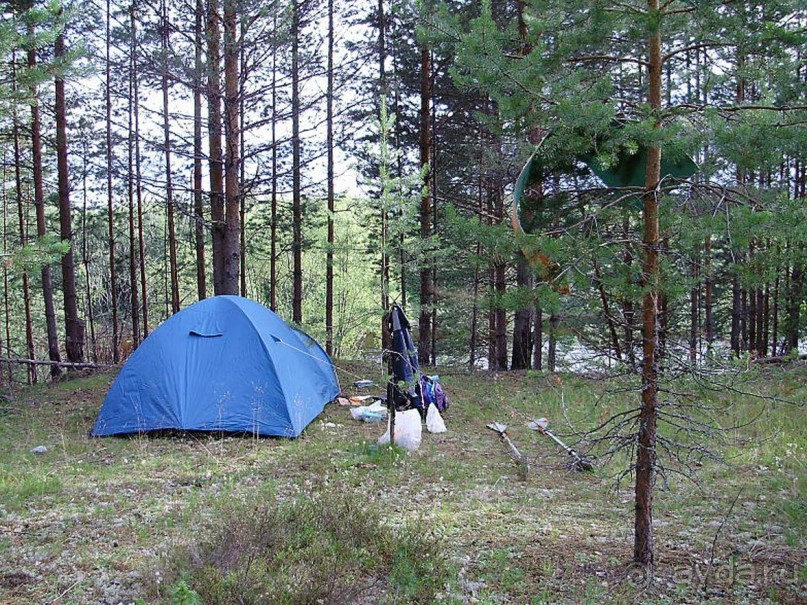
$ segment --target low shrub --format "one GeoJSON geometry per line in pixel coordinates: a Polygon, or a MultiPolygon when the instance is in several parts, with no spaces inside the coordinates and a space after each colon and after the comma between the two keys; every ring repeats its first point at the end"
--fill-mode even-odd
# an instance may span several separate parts
{"type": "MultiPolygon", "coordinates": [[[[430,603],[445,585],[449,571],[436,538],[406,525],[389,526],[380,512],[340,495],[282,502],[269,500],[250,504],[241,503],[228,505],[194,542],[179,546],[162,566],[163,586],[185,586],[208,605],[225,604],[257,605],[264,604],[292,605],[315,603],[430,603]]],[[[162,600],[170,603],[171,594],[164,594],[162,600]]]]}

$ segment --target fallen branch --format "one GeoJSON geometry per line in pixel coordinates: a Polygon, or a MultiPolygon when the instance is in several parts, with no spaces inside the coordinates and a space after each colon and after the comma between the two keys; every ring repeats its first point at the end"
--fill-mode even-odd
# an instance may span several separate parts
{"type": "Polygon", "coordinates": [[[46,360],[40,360],[21,358],[12,358],[0,357],[0,363],[11,363],[25,365],[32,365],[37,366],[41,365],[48,366],[56,366],[68,368],[103,368],[112,367],[108,364],[100,364],[89,362],[69,362],[46,360]]]}
{"type": "Polygon", "coordinates": [[[775,364],[786,363],[794,361],[800,361],[807,360],[807,354],[803,354],[796,356],[790,355],[770,357],[764,357],[755,359],[753,363],[760,364],[775,364]]]}

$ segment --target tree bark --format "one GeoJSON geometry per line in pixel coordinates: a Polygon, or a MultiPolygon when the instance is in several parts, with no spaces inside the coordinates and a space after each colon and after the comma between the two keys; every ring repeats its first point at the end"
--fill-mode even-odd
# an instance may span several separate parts
{"type": "Polygon", "coordinates": [[[325,323],[326,335],[326,351],[329,356],[333,354],[334,345],[333,338],[334,284],[334,246],[335,242],[334,223],[335,202],[334,181],[334,144],[333,121],[334,67],[334,0],[327,1],[328,22],[327,63],[326,120],[326,138],[327,204],[328,208],[327,229],[325,323]]]}
{"type": "Polygon", "coordinates": [[[239,53],[237,11],[237,0],[224,0],[224,58],[225,96],[224,100],[226,153],[225,154],[225,222],[226,226],[225,239],[225,252],[223,294],[239,295],[240,282],[240,222],[241,200],[240,182],[239,67],[239,53]]]}
{"type": "Polygon", "coordinates": [[[551,313],[549,319],[548,349],[547,354],[547,368],[549,372],[556,372],[557,348],[557,335],[560,319],[556,313],[551,313]]]}
{"type": "MultiPolygon", "coordinates": [[[[803,259],[804,249],[793,249],[793,264],[790,276],[790,286],[788,294],[788,304],[786,326],[786,353],[798,353],[801,320],[800,311],[805,298],[804,280],[805,280],[803,259]]],[[[800,161],[795,172],[794,198],[804,200],[807,195],[807,164],[800,161]]]]}
{"type": "MultiPolygon", "coordinates": [[[[277,104],[278,100],[277,89],[277,49],[275,45],[272,52],[272,71],[271,90],[272,106],[271,129],[272,142],[271,163],[272,167],[271,186],[271,194],[270,259],[270,309],[277,312],[277,211],[278,201],[277,197],[278,189],[278,161],[277,138],[277,104]]],[[[273,29],[277,31],[277,16],[273,20],[273,29]]]]}
{"type": "Polygon", "coordinates": [[[776,356],[779,354],[778,347],[779,312],[780,280],[780,275],[777,273],[773,288],[772,299],[773,297],[771,324],[771,331],[770,348],[771,356],[776,356]]]}
{"type": "Polygon", "coordinates": [[[128,152],[128,169],[129,173],[127,178],[128,192],[129,261],[131,319],[133,348],[138,347],[140,340],[140,316],[138,288],[138,281],[137,242],[135,224],[136,220],[135,197],[135,166],[134,149],[136,136],[134,125],[134,104],[135,88],[134,81],[138,69],[137,54],[137,36],[135,8],[133,4],[130,9],[130,39],[131,53],[129,83],[129,100],[128,117],[129,121],[128,152]]]}
{"type": "Polygon", "coordinates": [[[170,122],[168,84],[168,56],[170,45],[170,27],[166,0],[163,0],[162,13],[162,43],[163,59],[161,79],[161,84],[163,108],[163,132],[165,165],[168,242],[171,312],[175,314],[180,311],[180,306],[175,215],[171,153],[170,122]]]}
{"type": "MultiPolygon", "coordinates": [[[[30,86],[32,172],[34,188],[34,202],[36,213],[37,236],[42,237],[46,235],[45,203],[43,181],[43,167],[39,94],[35,83],[30,86]]],[[[56,362],[61,361],[61,354],[59,344],[54,299],[51,267],[49,263],[44,263],[41,269],[42,291],[44,301],[49,360],[56,362]]],[[[30,48],[27,54],[28,66],[31,71],[35,71],[37,66],[36,49],[30,48]]],[[[51,378],[56,378],[62,373],[59,364],[53,364],[50,371],[51,378]]],[[[32,39],[35,34],[33,24],[28,25],[28,34],[32,39]]]]}
{"type": "Polygon", "coordinates": [[[540,300],[536,299],[534,314],[533,352],[532,368],[539,371],[543,369],[543,327],[542,310],[540,300]]]}
{"type": "Polygon", "coordinates": [[[208,132],[210,187],[210,208],[212,228],[212,247],[214,294],[224,294],[226,242],[226,231],[224,203],[224,173],[222,143],[221,86],[220,61],[221,23],[218,0],[208,0],[207,36],[208,50],[208,88],[207,92],[208,112],[208,132]]]}
{"type": "Polygon", "coordinates": [[[740,344],[741,332],[740,327],[741,321],[742,295],[739,281],[739,277],[736,272],[737,268],[735,265],[732,283],[732,297],[731,318],[730,341],[730,346],[732,353],[735,357],[739,357],[741,352],[741,342],[740,344]]]}
{"type": "MultiPolygon", "coordinates": [[[[21,168],[23,163],[21,154],[20,143],[19,122],[17,117],[16,106],[12,110],[13,125],[15,182],[15,190],[17,201],[18,219],[20,243],[24,247],[28,242],[28,233],[24,207],[21,168]]],[[[33,325],[30,288],[30,278],[27,268],[23,267],[22,274],[23,300],[25,319],[25,330],[27,353],[30,358],[35,358],[36,354],[33,331],[33,325]]],[[[37,379],[36,367],[29,367],[27,376],[28,384],[37,384],[37,379]]],[[[16,71],[16,57],[14,57],[14,70],[16,71]]],[[[16,84],[16,72],[12,75],[16,84]]],[[[7,333],[7,347],[9,336],[7,333]]]]}
{"type": "Polygon", "coordinates": [[[238,171],[239,195],[239,277],[240,281],[239,292],[242,297],[247,297],[247,242],[246,223],[247,215],[246,164],[243,159],[246,144],[245,125],[245,111],[247,80],[246,49],[243,42],[246,38],[247,32],[247,20],[241,20],[239,24],[240,31],[238,49],[239,64],[238,81],[238,115],[239,137],[239,167],[238,171]]]}
{"type": "MultiPolygon", "coordinates": [[[[516,310],[514,319],[511,370],[531,368],[532,354],[532,321],[533,303],[531,302],[516,310]]],[[[516,267],[516,282],[518,289],[532,291],[532,275],[529,264],[523,254],[517,252],[516,267]]]]}
{"type": "Polygon", "coordinates": [[[700,324],[700,273],[699,262],[697,256],[697,246],[690,261],[691,275],[693,283],[690,293],[690,323],[689,346],[689,358],[693,368],[698,361],[698,339],[700,324]]]}
{"type": "MultiPolygon", "coordinates": [[[[482,247],[481,241],[477,241],[475,251],[472,291],[472,305],[469,350],[469,371],[473,372],[476,368],[477,350],[479,343],[479,287],[481,279],[480,262],[482,247]]],[[[482,172],[485,138],[480,126],[479,133],[479,155],[477,165],[477,214],[481,221],[484,214],[484,180],[482,172]]]]}
{"type": "MultiPolygon", "coordinates": [[[[89,158],[89,151],[85,142],[84,156],[83,177],[82,239],[82,263],[85,273],[85,290],[86,294],[85,305],[90,335],[90,359],[94,362],[98,362],[98,352],[93,305],[94,298],[93,293],[90,267],[91,263],[88,242],[87,218],[88,214],[88,195],[87,178],[89,174],[88,162],[89,158]]],[[[58,340],[56,345],[58,348],[58,340]]]]}
{"type": "Polygon", "coordinates": [[[705,337],[707,345],[707,351],[711,352],[712,346],[715,336],[715,327],[713,314],[714,280],[712,274],[712,247],[711,234],[705,239],[704,250],[704,305],[705,327],[705,337]]]}
{"type": "MultiPolygon", "coordinates": [[[[390,305],[389,289],[390,281],[390,263],[388,247],[388,218],[387,209],[382,205],[380,216],[380,243],[381,253],[379,261],[380,279],[380,301],[383,314],[389,311],[390,305]]],[[[377,9],[378,33],[379,106],[377,112],[380,117],[382,108],[386,106],[388,91],[386,68],[387,49],[386,44],[386,29],[387,23],[384,8],[384,0],[378,0],[377,9]]],[[[384,320],[382,317],[382,335],[388,332],[384,326],[384,320]]],[[[386,350],[391,343],[382,342],[382,348],[386,350]]]]}
{"type": "Polygon", "coordinates": [[[494,269],[494,273],[496,297],[498,302],[495,312],[495,326],[496,369],[501,370],[506,370],[508,366],[507,327],[507,314],[503,305],[503,301],[506,290],[506,268],[504,264],[497,264],[494,269]]]}
{"type": "MultiPolygon", "coordinates": [[[[621,302],[624,330],[624,346],[627,359],[634,371],[637,367],[634,337],[634,332],[635,310],[633,301],[625,297],[621,302]]],[[[634,258],[634,254],[630,243],[627,243],[623,257],[623,261],[627,267],[627,273],[631,275],[634,258]]],[[[623,238],[627,241],[632,241],[632,233],[629,218],[626,213],[623,219],[623,238]]]]}
{"type": "Polygon", "coordinates": [[[115,246],[114,216],[113,179],[114,168],[113,164],[111,82],[111,60],[110,51],[112,43],[111,36],[111,1],[107,0],[106,7],[106,65],[105,84],[106,156],[107,221],[108,256],[110,269],[110,289],[111,305],[112,341],[111,345],[113,362],[117,364],[120,360],[119,344],[118,291],[115,246]]]}
{"type": "Polygon", "coordinates": [[[297,325],[302,322],[302,222],[301,177],[300,102],[299,53],[300,18],[300,6],[298,0],[292,0],[292,23],[291,27],[292,47],[292,181],[292,229],[293,233],[292,250],[293,254],[292,283],[293,294],[292,299],[292,310],[293,320],[297,325]]]}
{"type": "MultiPolygon", "coordinates": [[[[3,263],[3,320],[5,341],[3,343],[7,356],[11,356],[11,333],[9,268],[3,263]]],[[[3,252],[7,253],[9,249],[8,208],[8,198],[5,187],[0,192],[0,196],[3,206],[3,252]]],[[[7,181],[7,171],[8,163],[6,160],[4,151],[3,157],[2,176],[3,183],[7,181]]],[[[13,377],[13,369],[11,364],[6,364],[7,378],[9,384],[11,384],[13,377]]],[[[2,382],[2,371],[0,371],[0,382],[2,382]]]]}
{"type": "MultiPolygon", "coordinates": [[[[642,351],[643,355],[641,376],[642,388],[638,438],[636,452],[635,481],[634,561],[645,566],[652,575],[654,563],[653,498],[657,455],[656,448],[656,437],[659,370],[658,366],[659,298],[659,204],[656,190],[660,180],[662,150],[659,143],[648,146],[643,215],[644,226],[642,282],[643,292],[642,351]]],[[[648,103],[656,115],[656,127],[660,127],[660,114],[662,98],[662,58],[660,29],[656,29],[649,36],[647,48],[648,62],[648,103]]],[[[658,14],[660,0],[647,0],[648,13],[658,14]]]]}
{"type": "Polygon", "coordinates": [[[135,67],[132,80],[133,86],[134,120],[134,165],[135,191],[137,214],[137,231],[140,286],[140,300],[142,312],[142,335],[145,340],[149,333],[149,321],[148,286],[146,266],[146,248],[144,228],[144,218],[142,176],[142,160],[140,144],[140,106],[139,99],[140,85],[139,71],[137,67],[137,59],[133,61],[135,67]]]}
{"type": "Polygon", "coordinates": [[[432,308],[434,291],[433,276],[428,247],[432,229],[432,205],[430,191],[431,121],[431,53],[425,44],[420,50],[420,92],[419,139],[420,167],[423,172],[423,187],[420,204],[420,236],[425,248],[420,261],[420,303],[418,356],[420,364],[428,364],[431,360],[432,328],[432,308]]]}
{"type": "Polygon", "coordinates": [[[193,194],[194,216],[194,234],[197,288],[197,296],[200,301],[207,297],[207,285],[205,251],[204,207],[203,203],[202,142],[202,108],[203,62],[202,57],[203,37],[203,0],[196,0],[195,9],[194,40],[194,57],[195,61],[193,97],[194,115],[193,158],[193,194]]]}
{"type": "Polygon", "coordinates": [[[801,266],[795,265],[791,271],[790,288],[789,295],[786,340],[786,354],[798,351],[800,327],[800,310],[804,295],[804,272],[801,266]]]}
{"type": "Polygon", "coordinates": [[[761,318],[761,329],[758,338],[758,349],[760,357],[766,357],[768,354],[768,341],[770,333],[770,286],[767,282],[764,287],[759,290],[758,301],[758,307],[761,318]]]}
{"type": "MultiPolygon", "coordinates": [[[[66,330],[66,351],[68,360],[75,363],[83,361],[84,330],[83,325],[78,316],[75,268],[73,250],[72,213],[69,190],[66,108],[65,83],[62,74],[55,77],[55,98],[56,136],[60,232],[61,239],[70,243],[69,249],[62,257],[62,281],[66,330]]],[[[55,55],[58,60],[63,59],[66,54],[63,32],[59,32],[55,42],[55,55]]]]}
{"type": "MultiPolygon", "coordinates": [[[[758,321],[756,287],[751,287],[748,291],[748,300],[746,320],[748,325],[748,350],[753,354],[757,354],[757,322],[758,321]]],[[[753,240],[749,247],[749,255],[748,260],[750,265],[753,265],[755,261],[755,246],[753,240]]]]}
{"type": "Polygon", "coordinates": [[[593,265],[603,311],[603,315],[607,324],[611,340],[611,344],[615,355],[618,360],[622,361],[622,353],[617,332],[617,326],[610,309],[608,295],[603,285],[602,274],[599,264],[595,258],[593,265]]]}

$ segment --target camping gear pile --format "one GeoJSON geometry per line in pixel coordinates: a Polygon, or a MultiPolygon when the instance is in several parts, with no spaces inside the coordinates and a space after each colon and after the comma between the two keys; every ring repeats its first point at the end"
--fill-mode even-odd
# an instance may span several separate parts
{"type": "Polygon", "coordinates": [[[388,315],[387,327],[391,336],[391,347],[386,353],[389,365],[390,378],[387,385],[386,403],[388,412],[388,429],[379,440],[379,445],[389,443],[391,434],[393,443],[412,451],[419,447],[422,437],[422,421],[426,420],[427,430],[433,433],[445,432],[447,429],[440,413],[446,410],[449,402],[437,376],[426,376],[420,373],[417,351],[411,336],[411,326],[401,306],[395,302],[388,315]]]}
{"type": "MultiPolygon", "coordinates": [[[[350,413],[354,420],[365,422],[377,422],[383,420],[387,415],[387,410],[385,402],[381,399],[377,399],[369,405],[361,405],[350,409],[350,413]]],[[[350,399],[353,401],[354,397],[350,399]]]]}
{"type": "MultiPolygon", "coordinates": [[[[259,436],[297,437],[323,410],[326,404],[337,399],[341,405],[350,405],[352,418],[362,422],[379,422],[388,417],[388,430],[378,443],[389,442],[391,433],[395,444],[410,450],[419,448],[424,420],[428,431],[435,433],[447,431],[441,414],[449,405],[438,376],[421,375],[408,320],[399,304],[395,304],[387,317],[392,346],[386,353],[390,375],[386,396],[359,395],[348,399],[339,396],[340,388],[332,360],[312,337],[289,326],[265,306],[242,297],[225,295],[202,300],[170,317],[141,344],[122,367],[102,405],[91,432],[93,436],[121,435],[165,430],[243,433],[259,436]]],[[[377,386],[372,380],[359,380],[353,384],[359,391],[377,386]]]]}

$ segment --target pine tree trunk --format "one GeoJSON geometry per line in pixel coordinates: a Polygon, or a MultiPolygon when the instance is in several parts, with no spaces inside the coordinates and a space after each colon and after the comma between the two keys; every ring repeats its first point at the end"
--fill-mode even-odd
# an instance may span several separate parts
{"type": "MultiPolygon", "coordinates": [[[[272,69],[271,92],[272,106],[271,129],[272,142],[271,163],[272,167],[271,186],[271,198],[270,255],[270,309],[277,312],[277,245],[278,175],[277,128],[277,105],[278,101],[277,88],[277,47],[275,46],[272,52],[272,69]]],[[[277,16],[273,20],[273,29],[277,31],[277,16]]]]}
{"type": "Polygon", "coordinates": [[[142,160],[140,144],[140,133],[139,74],[136,50],[136,36],[135,38],[135,49],[134,71],[132,75],[134,111],[134,151],[135,155],[134,166],[134,171],[137,221],[138,259],[140,283],[140,300],[142,312],[142,335],[144,339],[149,335],[149,320],[148,287],[146,267],[146,247],[144,229],[144,218],[142,176],[142,160]]]}
{"type": "MultiPolygon", "coordinates": [[[[644,227],[644,259],[642,271],[643,300],[642,343],[642,388],[638,438],[636,450],[635,487],[634,561],[646,567],[651,575],[654,567],[653,499],[656,465],[656,436],[659,370],[658,365],[659,310],[659,281],[660,273],[658,253],[659,243],[659,205],[656,189],[660,181],[661,149],[659,143],[648,146],[643,215],[644,227]]],[[[662,62],[660,29],[650,34],[648,41],[648,101],[652,111],[661,111],[662,91],[662,62]]],[[[659,0],[648,0],[648,13],[657,14],[659,10],[659,0]]],[[[660,126],[657,116],[656,127],[660,126]]]]}
{"type": "Polygon", "coordinates": [[[214,295],[224,294],[226,243],[226,231],[224,201],[224,173],[222,143],[222,126],[221,99],[222,95],[220,65],[221,21],[218,0],[208,0],[207,36],[208,50],[208,88],[207,92],[208,112],[208,132],[210,187],[210,209],[212,228],[212,246],[214,295]]]}
{"type": "Polygon", "coordinates": [[[129,121],[128,154],[128,210],[130,293],[132,336],[133,349],[140,344],[140,311],[138,287],[137,281],[138,273],[137,250],[138,250],[135,225],[136,219],[135,197],[134,140],[135,136],[134,121],[134,100],[135,92],[134,79],[138,68],[137,55],[137,37],[135,9],[133,5],[130,9],[130,36],[131,56],[129,80],[129,100],[128,117],[129,121]]]}
{"type": "MultiPolygon", "coordinates": [[[[70,242],[70,247],[62,257],[62,282],[66,331],[66,351],[69,362],[83,362],[84,327],[78,316],[75,268],[73,252],[72,211],[69,194],[70,190],[68,164],[65,83],[62,75],[57,75],[55,81],[56,142],[60,225],[60,235],[63,241],[70,242]]],[[[65,58],[66,53],[64,35],[60,31],[55,40],[55,55],[57,60],[65,58]]]]}
{"type": "Polygon", "coordinates": [[[98,353],[93,306],[93,295],[90,265],[90,258],[88,242],[88,230],[87,226],[88,206],[88,189],[87,178],[89,174],[88,159],[89,161],[89,151],[85,142],[84,157],[83,176],[82,180],[83,182],[82,231],[82,264],[84,268],[85,276],[85,309],[88,322],[90,337],[90,351],[89,355],[90,359],[93,363],[97,363],[98,359],[98,353]]]}
{"type": "Polygon", "coordinates": [[[759,350],[762,357],[768,356],[768,345],[770,333],[770,314],[771,310],[770,299],[770,285],[766,283],[764,291],[760,290],[761,299],[758,303],[762,310],[762,329],[759,341],[759,350]]]}
{"type": "Polygon", "coordinates": [[[240,32],[238,54],[239,59],[238,96],[239,155],[239,263],[240,293],[241,297],[247,297],[247,257],[246,228],[247,206],[246,175],[246,164],[242,157],[245,153],[246,140],[245,129],[245,110],[247,77],[246,52],[243,42],[246,38],[247,30],[247,21],[242,19],[239,26],[240,32]]]}
{"type": "MultiPolygon", "coordinates": [[[[474,269],[472,292],[472,303],[470,329],[469,356],[469,371],[473,372],[476,368],[477,352],[479,340],[479,306],[478,302],[479,298],[479,284],[481,277],[478,262],[476,262],[474,269]]],[[[477,243],[477,259],[481,250],[481,245],[477,243]]]]}
{"type": "MultiPolygon", "coordinates": [[[[804,282],[805,278],[803,261],[799,260],[804,257],[803,243],[801,248],[792,250],[793,266],[790,275],[790,286],[788,294],[788,311],[787,324],[785,337],[786,341],[786,353],[798,353],[801,317],[800,312],[805,296],[804,282]]],[[[807,164],[800,162],[794,176],[794,198],[804,200],[807,196],[807,164]]],[[[798,242],[794,246],[801,246],[798,242]]]]}
{"type": "Polygon", "coordinates": [[[730,346],[732,353],[735,357],[739,357],[741,352],[741,345],[740,341],[741,335],[740,327],[741,321],[741,303],[742,299],[741,290],[737,273],[737,266],[735,266],[732,284],[732,302],[731,319],[730,342],[730,346]]]}
{"type": "Polygon", "coordinates": [[[328,18],[326,110],[327,196],[328,213],[327,226],[326,281],[325,327],[326,331],[326,351],[329,356],[333,354],[334,346],[333,339],[334,273],[334,257],[333,248],[335,243],[334,230],[335,197],[334,188],[334,145],[333,122],[334,66],[334,0],[328,0],[327,4],[328,18]]]}
{"type": "Polygon", "coordinates": [[[549,318],[549,326],[547,360],[548,372],[556,372],[557,346],[557,334],[560,322],[558,314],[552,313],[549,318]]]}
{"type": "Polygon", "coordinates": [[[618,360],[622,361],[622,353],[617,332],[617,328],[616,323],[611,312],[608,295],[603,285],[602,274],[599,264],[595,258],[593,265],[603,312],[603,316],[606,320],[611,340],[611,345],[615,355],[618,360]]]}
{"type": "Polygon", "coordinates": [[[506,311],[503,305],[503,299],[506,293],[506,268],[504,264],[497,264],[494,269],[494,287],[496,292],[498,303],[495,313],[495,339],[496,361],[496,369],[501,370],[507,370],[508,365],[507,328],[507,316],[506,311]]]}
{"type": "Polygon", "coordinates": [[[786,349],[785,353],[798,352],[800,319],[800,310],[804,295],[804,272],[801,266],[793,266],[791,271],[786,338],[786,349]]]}
{"type": "MultiPolygon", "coordinates": [[[[400,273],[399,277],[400,299],[402,307],[406,308],[408,297],[407,283],[408,279],[406,262],[408,257],[405,240],[407,235],[399,230],[397,245],[398,249],[400,273]]],[[[403,149],[402,134],[402,120],[396,120],[393,129],[396,149],[403,149]]],[[[393,103],[395,116],[401,116],[401,86],[395,86],[393,94],[393,103]]],[[[396,178],[403,178],[404,172],[404,154],[400,153],[396,161],[396,178]]],[[[399,74],[398,55],[393,53],[392,60],[392,70],[394,74],[399,74]]],[[[383,97],[387,99],[387,91],[386,78],[382,80],[383,97]]],[[[383,2],[379,0],[379,6],[382,11],[383,20],[383,2]]],[[[384,66],[381,65],[383,74],[384,66]]],[[[383,38],[380,42],[384,42],[383,38]]]]}
{"type": "MultiPolygon", "coordinates": [[[[488,297],[489,301],[488,308],[488,319],[487,350],[488,369],[497,371],[505,368],[500,368],[498,364],[497,332],[498,320],[498,309],[500,305],[498,298],[499,294],[497,288],[497,274],[495,265],[490,265],[488,269],[487,283],[488,297]]],[[[495,196],[495,186],[491,178],[488,178],[486,184],[486,209],[489,225],[494,225],[496,220],[494,218],[496,209],[495,196]]]]}
{"type": "Polygon", "coordinates": [[[741,306],[740,309],[740,348],[741,352],[747,352],[750,350],[748,324],[748,308],[749,304],[748,299],[748,290],[741,288],[740,293],[741,306]]]}
{"type": "MultiPolygon", "coordinates": [[[[757,321],[758,317],[757,310],[757,305],[756,288],[749,288],[748,293],[748,300],[746,320],[748,325],[748,350],[753,354],[757,354],[757,321]]],[[[753,241],[749,246],[749,255],[748,259],[749,265],[754,265],[755,247],[753,241]]]]}
{"type": "Polygon", "coordinates": [[[197,294],[199,301],[207,298],[207,285],[205,251],[204,206],[203,202],[202,143],[202,110],[203,62],[202,58],[203,38],[203,0],[196,0],[194,37],[195,45],[195,61],[193,97],[194,115],[193,162],[193,186],[194,224],[194,235],[197,285],[197,294]]]}
{"type": "MultiPolygon", "coordinates": [[[[430,170],[423,175],[424,183],[420,206],[420,236],[423,243],[428,242],[431,236],[432,220],[432,208],[430,192],[430,176],[431,136],[431,56],[428,47],[422,46],[420,53],[420,126],[419,139],[420,167],[422,171],[430,170]]],[[[433,277],[430,259],[430,252],[426,251],[421,259],[420,278],[420,304],[418,358],[421,364],[428,364],[431,360],[432,329],[433,277]]]]}
{"type": "Polygon", "coordinates": [[[713,312],[713,304],[714,280],[712,274],[712,267],[711,263],[712,255],[711,235],[706,238],[704,246],[704,304],[705,326],[705,335],[707,346],[707,351],[711,352],[713,342],[715,335],[715,328],[713,312]]]}
{"type": "MultiPolygon", "coordinates": [[[[12,110],[13,124],[15,183],[15,190],[17,202],[20,244],[24,247],[28,242],[28,233],[24,207],[21,168],[23,164],[20,148],[19,122],[17,117],[16,106],[12,110]]],[[[36,354],[33,331],[33,325],[30,288],[30,279],[27,268],[23,267],[22,274],[23,300],[25,319],[25,330],[27,354],[29,359],[36,359],[36,354]]],[[[36,365],[28,365],[28,373],[27,378],[28,384],[37,384],[36,365]]],[[[14,70],[16,67],[16,57],[14,57],[14,70]]],[[[7,333],[7,343],[10,339],[10,334],[7,333]]],[[[12,77],[16,83],[16,72],[12,77]]]]}
{"type": "MultiPolygon", "coordinates": [[[[473,372],[476,368],[477,352],[479,341],[479,287],[481,279],[480,261],[482,250],[481,242],[477,241],[475,252],[473,281],[472,288],[473,292],[472,299],[469,351],[469,371],[473,372]]],[[[481,127],[479,133],[479,154],[477,166],[477,212],[479,220],[483,220],[484,208],[484,179],[482,171],[485,139],[481,127]]]]}
{"type": "Polygon", "coordinates": [[[293,253],[292,284],[293,293],[292,300],[292,309],[293,321],[297,324],[302,323],[302,299],[303,295],[302,280],[302,215],[301,180],[300,101],[299,57],[300,14],[300,8],[298,0],[292,0],[292,24],[291,28],[292,46],[292,181],[292,228],[293,234],[292,249],[293,253]]]}
{"type": "MultiPolygon", "coordinates": [[[[506,267],[503,262],[499,262],[493,267],[494,287],[497,303],[494,315],[495,321],[495,361],[497,370],[507,370],[508,364],[507,329],[507,314],[504,305],[504,299],[506,292],[506,267]]],[[[504,197],[503,184],[499,181],[495,186],[494,200],[495,204],[494,211],[496,224],[501,224],[505,219],[504,197]]]]}
{"type": "MultiPolygon", "coordinates": [[[[432,201],[432,232],[436,237],[439,232],[438,193],[438,179],[439,169],[437,161],[438,153],[437,143],[438,144],[436,104],[432,102],[431,121],[431,159],[430,163],[431,185],[430,189],[432,201]]],[[[432,252],[430,260],[431,270],[431,329],[430,362],[432,366],[437,366],[437,315],[438,309],[437,288],[437,266],[432,252]]],[[[434,75],[432,74],[430,81],[430,92],[434,85],[434,75]]],[[[402,252],[404,247],[402,243],[400,247],[402,252]]],[[[402,283],[405,275],[402,271],[402,283]]],[[[403,242],[403,234],[399,235],[403,242]]]]}
{"type": "Polygon", "coordinates": [[[111,36],[111,1],[107,0],[106,9],[106,72],[105,76],[106,163],[106,168],[108,249],[110,272],[110,284],[112,335],[112,360],[116,365],[120,360],[119,344],[118,291],[115,246],[114,217],[114,206],[112,176],[114,171],[113,164],[111,82],[111,56],[110,51],[112,43],[111,36]]]}
{"type": "MultiPolygon", "coordinates": [[[[635,310],[633,301],[626,298],[621,301],[622,313],[624,324],[624,346],[626,353],[627,359],[633,369],[637,368],[634,335],[635,310]]],[[[623,260],[627,268],[627,273],[631,275],[634,258],[634,254],[630,243],[627,243],[623,257],[623,260]]],[[[628,218],[627,213],[623,218],[623,237],[626,242],[632,241],[632,235],[629,216],[628,218]]]]}
{"type": "MultiPolygon", "coordinates": [[[[46,235],[45,202],[43,182],[43,167],[39,95],[36,84],[32,84],[30,89],[32,174],[34,187],[34,202],[36,213],[37,234],[40,238],[46,235]]],[[[61,362],[61,355],[58,337],[51,268],[50,263],[45,263],[41,269],[42,287],[45,311],[48,348],[48,357],[50,361],[61,362]]],[[[35,71],[37,64],[36,52],[33,48],[28,50],[27,57],[29,70],[35,71]]],[[[50,366],[51,378],[57,378],[61,373],[61,369],[56,363],[50,366]]],[[[33,25],[28,25],[28,35],[33,38],[34,34],[33,25]]]]}
{"type": "MultiPolygon", "coordinates": [[[[7,265],[3,263],[3,320],[5,341],[0,351],[5,350],[6,357],[12,357],[11,350],[11,333],[9,269],[7,265]]],[[[9,205],[6,187],[0,190],[0,199],[2,199],[3,223],[3,253],[8,254],[9,248],[8,207],[9,205]]],[[[2,182],[7,182],[7,170],[8,164],[4,152],[3,156],[2,177],[2,182]]],[[[6,366],[8,384],[11,384],[13,380],[13,370],[12,366],[9,362],[6,366]]],[[[2,381],[2,370],[0,370],[0,381],[2,381]]]]}
{"type": "Polygon", "coordinates": [[[778,348],[779,310],[780,282],[780,275],[777,274],[774,284],[772,296],[773,300],[772,316],[771,321],[771,336],[770,345],[771,355],[775,356],[779,355],[778,348]]]}
{"type": "MultiPolygon", "coordinates": [[[[530,369],[532,358],[532,303],[516,310],[514,319],[511,369],[530,369]]],[[[532,291],[532,275],[529,264],[523,254],[517,252],[516,267],[516,284],[519,289],[532,291]]]]}
{"type": "Polygon", "coordinates": [[[693,368],[698,361],[698,339],[700,323],[700,273],[698,260],[696,256],[697,250],[697,246],[690,261],[691,275],[693,283],[690,293],[690,322],[689,345],[689,358],[693,368]]]}
{"type": "MultiPolygon", "coordinates": [[[[381,253],[380,257],[381,307],[384,314],[390,309],[389,287],[390,283],[390,264],[388,242],[389,235],[388,231],[388,216],[387,209],[382,205],[380,216],[380,241],[381,253]]],[[[387,51],[386,46],[386,31],[387,23],[384,11],[384,0],[378,0],[377,10],[378,28],[378,58],[379,92],[379,105],[377,113],[381,116],[381,109],[387,101],[388,91],[386,68],[387,51]]],[[[382,336],[382,347],[385,351],[392,344],[390,339],[387,343],[382,336]]],[[[382,317],[382,335],[388,335],[388,330],[385,329],[384,319],[382,317]]]]}
{"type": "Polygon", "coordinates": [[[225,138],[226,142],[225,165],[225,221],[226,225],[225,242],[225,252],[223,293],[234,295],[239,294],[240,252],[240,222],[241,200],[240,184],[239,85],[239,51],[236,0],[224,0],[224,59],[225,93],[224,103],[225,115],[225,138]]]}
{"type": "Polygon", "coordinates": [[[171,164],[171,150],[168,83],[168,53],[170,46],[170,27],[168,13],[167,2],[163,0],[162,11],[162,41],[163,59],[161,81],[163,112],[163,132],[165,163],[165,177],[167,214],[170,287],[171,313],[176,313],[180,311],[180,306],[175,218],[172,165],[171,164]]]}
{"type": "Polygon", "coordinates": [[[543,325],[542,310],[540,300],[536,300],[534,315],[533,351],[532,368],[539,371],[543,369],[543,325]]]}

